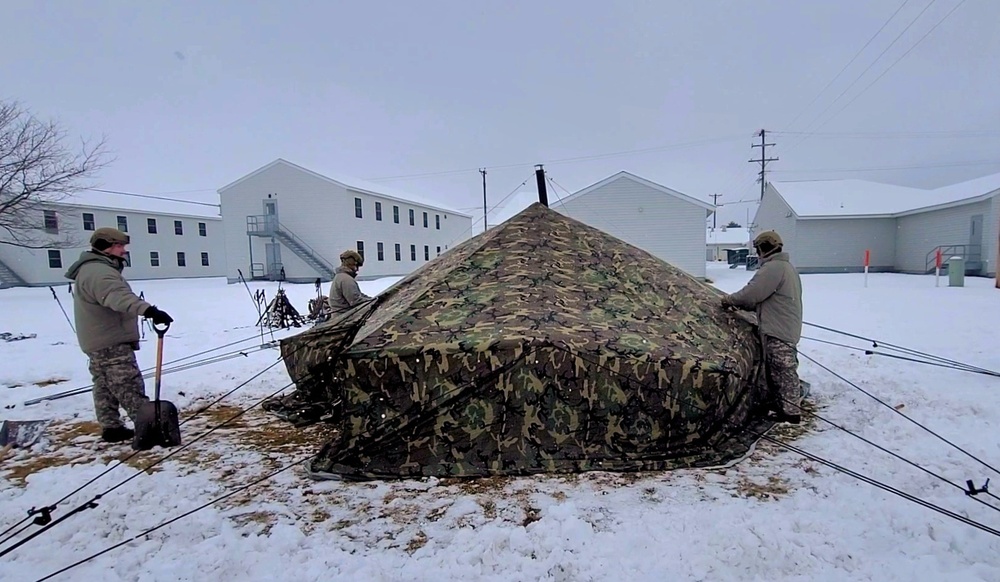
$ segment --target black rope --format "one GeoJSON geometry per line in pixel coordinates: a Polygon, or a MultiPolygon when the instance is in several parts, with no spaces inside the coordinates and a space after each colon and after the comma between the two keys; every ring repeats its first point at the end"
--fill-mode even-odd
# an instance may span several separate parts
{"type": "MultiPolygon", "coordinates": [[[[1000,531],[907,493],[830,461],[745,426],[741,426],[728,419],[724,421],[735,426],[741,431],[747,432],[772,443],[867,483],[945,515],[992,534],[1000,537],[1000,531]]],[[[553,345],[553,347],[575,356],[626,380],[630,384],[639,382],[609,367],[562,346],[553,345]]],[[[673,395],[665,394],[671,399],[700,411],[707,412],[705,408],[691,402],[682,400],[673,395]]]]}
{"type": "MultiPolygon", "coordinates": [[[[904,457],[848,429],[829,420],[818,414],[805,409],[798,403],[782,398],[783,401],[797,407],[803,413],[809,416],[819,419],[875,448],[888,454],[918,469],[935,478],[955,487],[964,492],[968,491],[965,487],[950,480],[945,477],[933,472],[919,464],[904,457]]],[[[1000,512],[1000,507],[994,506],[978,498],[973,496],[974,500],[996,511],[1000,512]]]]}
{"type": "Polygon", "coordinates": [[[38,580],[37,582],[43,582],[123,546],[150,534],[173,523],[246,490],[295,466],[317,456],[318,453],[300,458],[245,485],[237,488],[200,506],[161,523],[147,530],[128,539],[115,544],[65,567],[38,580]]]}
{"type": "Polygon", "coordinates": [[[891,405],[880,399],[826,366],[820,363],[813,358],[799,350],[798,353],[818,366],[854,388],[868,396],[883,406],[914,424],[974,460],[978,462],[995,473],[1000,474],[998,470],[992,466],[924,425],[901,412],[891,405]]]}
{"type": "Polygon", "coordinates": [[[989,370],[985,370],[971,369],[963,366],[928,360],[908,357],[899,355],[876,351],[872,349],[854,346],[807,336],[802,336],[802,339],[843,348],[849,349],[862,352],[868,355],[873,355],[891,358],[911,362],[978,374],[1000,377],[1000,372],[993,372],[989,370]]]}
{"type": "Polygon", "coordinates": [[[873,347],[880,347],[927,358],[941,362],[950,364],[972,370],[989,373],[1000,376],[1000,372],[993,371],[988,369],[968,364],[955,360],[916,350],[890,343],[847,332],[824,326],[808,322],[803,322],[804,325],[813,327],[838,334],[872,343],[873,347]]]}
{"type": "MultiPolygon", "coordinates": [[[[755,434],[760,438],[821,464],[883,490],[993,535],[1000,537],[1000,531],[910,494],[777,439],[745,427],[738,428],[755,434]]],[[[230,497],[246,490],[285,471],[294,466],[316,457],[317,453],[299,459],[195,508],[159,524],[133,537],[115,544],[48,575],[37,582],[43,582],[123,546],[230,497]]],[[[635,381],[621,373],[561,346],[552,345],[551,347],[588,361],[592,364],[618,375],[631,384],[635,381]]],[[[859,436],[855,436],[905,461],[907,460],[859,436]]],[[[696,409],[705,410],[697,405],[686,403],[696,409]]],[[[907,461],[921,469],[927,471],[914,463],[907,461]]],[[[820,418],[836,427],[834,423],[820,418]]],[[[853,433],[837,426],[846,432],[853,433]]],[[[673,399],[677,397],[666,395],[673,399]]],[[[937,477],[948,482],[943,477],[937,477]]]]}
{"type": "MultiPolygon", "coordinates": [[[[65,515],[52,522],[44,524],[42,529],[35,532],[7,549],[0,551],[0,558],[57,525],[72,515],[89,508],[96,507],[95,502],[162,462],[172,457],[258,406],[296,383],[292,381],[270,395],[243,409],[228,419],[149,465],[139,470],[131,476],[88,501],[75,508],[65,515]]],[[[347,330],[354,332],[345,336],[344,341],[337,347],[342,351],[353,339],[367,320],[385,297],[380,295],[367,303],[368,311],[355,322],[348,326],[332,327],[332,331],[347,330]]],[[[68,498],[81,491],[101,477],[137,455],[140,451],[134,452],[61,499],[42,511],[51,511],[68,498]]],[[[276,361],[209,405],[201,409],[184,421],[188,421],[207,410],[213,405],[263,374],[284,360],[284,356],[280,356],[276,361]]],[[[304,343],[297,349],[302,349],[308,345],[304,343]]],[[[307,379],[309,375],[298,380],[300,381],[307,379]]]]}
{"type": "MultiPolygon", "coordinates": [[[[229,418],[181,446],[174,449],[169,453],[137,471],[122,481],[69,511],[64,515],[6,549],[0,551],[0,557],[4,556],[51,529],[71,516],[84,510],[96,507],[96,502],[159,464],[169,459],[245,414],[269,398],[275,396],[289,387],[294,383],[288,383],[278,390],[247,408],[241,410],[229,418]]],[[[106,470],[49,508],[53,509],[67,498],[87,487],[97,479],[136,455],[140,451],[136,451],[117,464],[106,470]]]]}
{"type": "MultiPolygon", "coordinates": [[[[86,393],[92,390],[93,384],[80,388],[24,402],[26,406],[37,404],[41,402],[54,400],[86,393]]],[[[246,339],[240,340],[226,344],[207,350],[164,363],[164,366],[168,366],[216,351],[255,339],[258,337],[256,335],[246,339]]],[[[197,361],[184,365],[191,367],[187,368],[179,367],[175,369],[166,368],[163,372],[164,374],[199,367],[194,365],[197,361]]],[[[155,370],[155,366],[140,371],[144,378],[151,372],[155,370]]],[[[257,347],[229,353],[234,353],[249,352],[255,349],[262,349],[257,347]]],[[[208,361],[213,358],[207,358],[199,362],[215,363],[208,361]]]]}

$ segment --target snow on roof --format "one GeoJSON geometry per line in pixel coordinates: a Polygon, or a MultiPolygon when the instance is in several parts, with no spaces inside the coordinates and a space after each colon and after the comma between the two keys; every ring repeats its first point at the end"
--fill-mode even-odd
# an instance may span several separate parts
{"type": "Polygon", "coordinates": [[[169,196],[163,196],[152,198],[91,191],[79,191],[61,200],[57,204],[79,207],[86,207],[111,210],[115,210],[207,218],[221,218],[217,195],[212,195],[210,199],[185,202],[181,199],[173,200],[164,200],[169,196]]]}
{"type": "Polygon", "coordinates": [[[368,194],[385,197],[451,213],[462,216],[471,217],[471,215],[431,200],[425,199],[391,187],[367,181],[343,174],[321,174],[283,159],[278,159],[254,171],[219,189],[219,193],[226,190],[245,180],[250,178],[278,164],[282,164],[314,176],[323,180],[335,183],[348,189],[362,192],[368,194]]]}
{"type": "Polygon", "coordinates": [[[930,189],[908,187],[855,179],[822,181],[772,182],[773,186],[799,217],[840,216],[888,216],[940,205],[953,203],[986,195],[1000,188],[1000,173],[961,183],[930,189]]]}
{"type": "Polygon", "coordinates": [[[706,242],[710,245],[732,245],[736,246],[745,245],[750,241],[751,237],[748,229],[743,227],[735,228],[724,228],[719,227],[714,230],[709,228],[706,235],[706,242]]]}

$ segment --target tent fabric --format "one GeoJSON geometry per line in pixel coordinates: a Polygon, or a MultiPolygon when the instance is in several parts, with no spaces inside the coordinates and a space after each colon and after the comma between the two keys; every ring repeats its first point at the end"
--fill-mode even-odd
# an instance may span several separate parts
{"type": "Polygon", "coordinates": [[[448,251],[353,311],[281,342],[282,357],[298,389],[291,400],[324,404],[334,409],[340,437],[324,445],[309,467],[314,474],[354,478],[505,475],[596,470],[656,470],[721,464],[746,454],[762,424],[761,346],[751,321],[720,308],[716,290],[642,250],[537,203],[506,222],[448,251]]]}

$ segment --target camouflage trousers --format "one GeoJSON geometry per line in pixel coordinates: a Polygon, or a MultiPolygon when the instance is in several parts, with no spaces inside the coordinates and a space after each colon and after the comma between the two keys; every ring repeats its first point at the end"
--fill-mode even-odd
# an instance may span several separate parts
{"type": "Polygon", "coordinates": [[[797,370],[798,366],[797,350],[795,346],[784,341],[773,337],[766,337],[765,355],[767,376],[768,394],[775,410],[781,410],[787,414],[801,415],[799,407],[802,398],[800,382],[797,370]]]}
{"type": "Polygon", "coordinates": [[[121,344],[87,353],[90,360],[89,368],[94,384],[92,393],[97,420],[102,428],[116,428],[122,426],[119,408],[124,408],[129,417],[134,421],[142,404],[149,400],[145,393],[144,381],[135,356],[133,345],[121,344]]]}

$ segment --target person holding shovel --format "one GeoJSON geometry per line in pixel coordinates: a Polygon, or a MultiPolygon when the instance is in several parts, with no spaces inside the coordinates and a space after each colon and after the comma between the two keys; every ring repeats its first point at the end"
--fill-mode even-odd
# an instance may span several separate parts
{"type": "Polygon", "coordinates": [[[735,293],[721,297],[721,306],[756,311],[763,349],[768,392],[774,420],[793,424],[800,424],[802,391],[798,374],[797,345],[801,337],[803,315],[801,282],[799,274],[790,261],[788,253],[783,252],[783,243],[777,232],[767,230],[756,237],[753,244],[760,258],[760,267],[745,287],[735,293]]]}
{"type": "Polygon", "coordinates": [[[96,229],[90,240],[91,249],[83,253],[64,275],[74,282],[73,301],[77,336],[80,348],[90,358],[89,369],[92,376],[95,413],[102,430],[101,436],[104,441],[114,443],[133,439],[134,431],[123,425],[119,409],[123,408],[134,423],[141,405],[149,400],[145,393],[144,381],[134,353],[139,349],[139,335],[138,317],[143,316],[160,325],[170,324],[173,320],[168,314],[136,296],[122,274],[125,265],[126,247],[130,242],[130,236],[118,229],[104,227],[96,229]]]}

